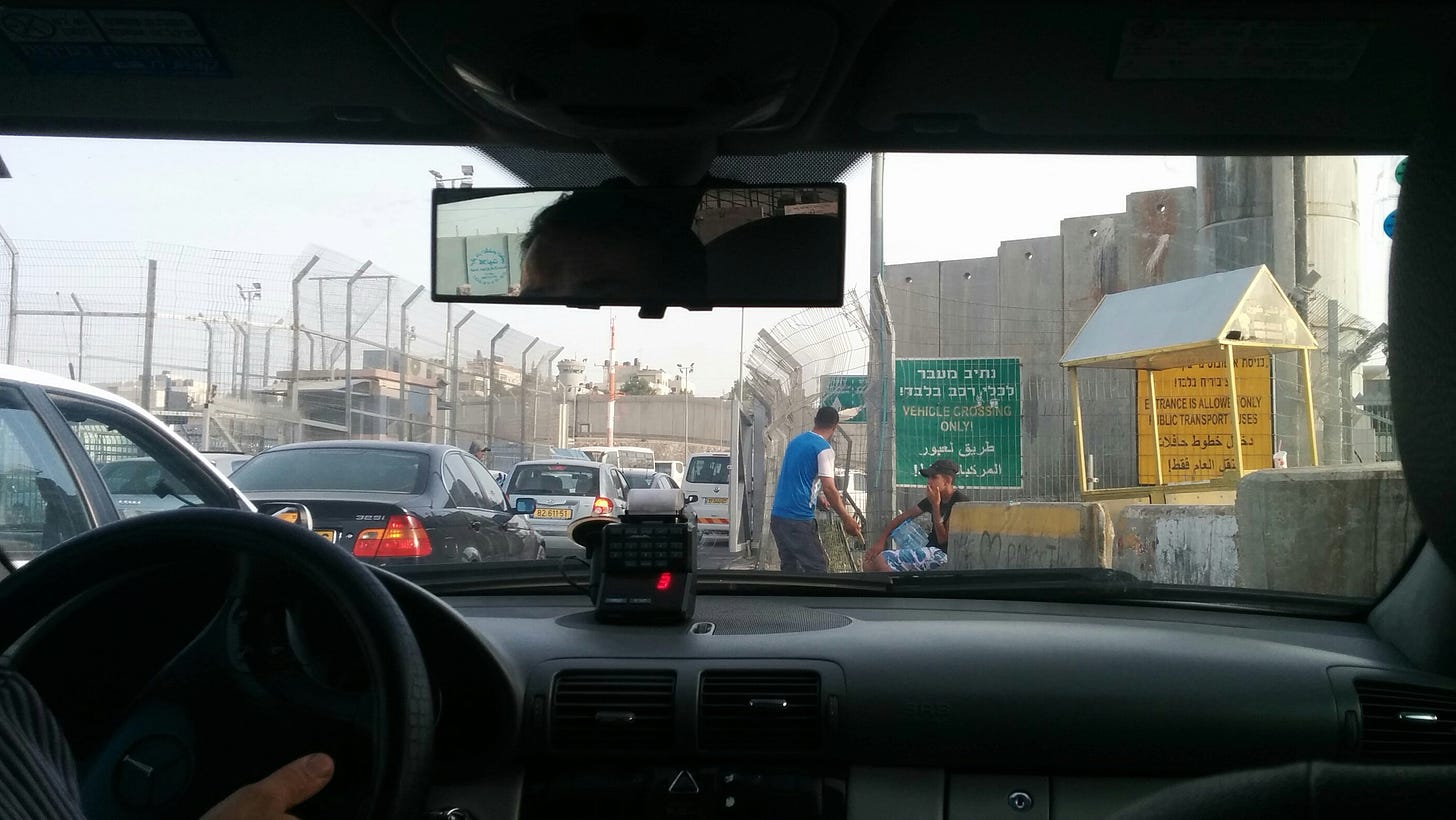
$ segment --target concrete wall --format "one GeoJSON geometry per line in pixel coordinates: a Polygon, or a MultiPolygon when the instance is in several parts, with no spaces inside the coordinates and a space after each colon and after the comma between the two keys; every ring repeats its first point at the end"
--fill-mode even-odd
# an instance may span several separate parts
{"type": "Polygon", "coordinates": [[[1013,503],[967,502],[955,505],[951,514],[947,570],[961,570],[1106,566],[1114,536],[1111,521],[1100,505],[1084,503],[1013,503]]]}
{"type": "Polygon", "coordinates": [[[1256,471],[1242,479],[1234,506],[1183,504],[1125,506],[1115,514],[1116,543],[1111,566],[1159,583],[1212,585],[1361,597],[1377,596],[1401,566],[1420,528],[1398,463],[1348,467],[1256,471]]]}
{"type": "MultiPolygon", "coordinates": [[[[1014,490],[973,490],[977,500],[1069,500],[1077,497],[1075,451],[1066,374],[1057,361],[1103,296],[1128,289],[1188,278],[1212,271],[1199,267],[1195,255],[1198,203],[1194,187],[1130,193],[1125,212],[1063,219],[1058,235],[1001,242],[995,257],[888,266],[885,291],[896,331],[897,357],[1020,357],[1023,377],[1023,487],[1014,490]]],[[[1100,487],[1136,486],[1135,376],[1129,372],[1086,370],[1081,384],[1086,443],[1100,487]]],[[[900,506],[913,501],[918,491],[900,491],[900,506]]]]}
{"type": "Polygon", "coordinates": [[[1398,463],[1348,467],[1287,469],[1255,472],[1241,480],[1236,506],[1239,523],[1239,586],[1365,597],[1377,595],[1398,570],[1421,528],[1398,463]]]}
{"type": "Polygon", "coordinates": [[[1238,581],[1237,518],[1233,506],[1189,505],[1132,505],[1121,510],[1115,519],[1116,542],[1111,568],[1129,572],[1142,579],[1160,583],[1211,586],[1236,586],[1238,581]]]}

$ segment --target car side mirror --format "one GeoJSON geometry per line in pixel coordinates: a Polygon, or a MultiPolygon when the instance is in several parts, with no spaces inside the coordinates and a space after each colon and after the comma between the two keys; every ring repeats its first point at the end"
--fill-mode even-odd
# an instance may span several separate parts
{"type": "Polygon", "coordinates": [[[692,494],[687,494],[684,499],[685,503],[689,504],[697,502],[700,500],[699,496],[692,494]]]}
{"type": "Polygon", "coordinates": [[[314,520],[310,510],[304,504],[286,503],[275,507],[264,507],[259,510],[268,514],[273,517],[291,524],[296,524],[310,531],[314,530],[314,520]]]}
{"type": "Polygon", "coordinates": [[[537,503],[535,499],[531,498],[516,498],[513,503],[513,509],[517,514],[526,516],[533,515],[537,507],[537,503]]]}

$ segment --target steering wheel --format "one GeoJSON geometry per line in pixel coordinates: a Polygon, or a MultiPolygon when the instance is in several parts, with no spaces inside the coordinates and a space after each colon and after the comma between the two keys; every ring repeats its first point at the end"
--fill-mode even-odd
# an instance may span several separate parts
{"type": "MultiPolygon", "coordinates": [[[[43,554],[0,584],[0,652],[22,651],[45,641],[51,614],[80,612],[98,600],[164,613],[166,601],[134,600],[148,574],[197,566],[227,573],[221,604],[202,630],[155,673],[92,749],[78,749],[83,802],[88,819],[154,817],[196,818],[234,790],[309,752],[324,751],[336,757],[335,778],[325,790],[294,813],[310,817],[389,818],[419,815],[424,802],[433,737],[433,711],[428,678],[419,647],[399,607],[371,571],[346,552],[302,528],[257,513],[197,508],[153,514],[100,527],[43,554]],[[309,646],[339,655],[343,645],[353,673],[333,674],[309,646]],[[326,643],[309,632],[325,632],[326,643]]],[[[109,684],[104,668],[90,680],[109,684]]],[[[33,679],[44,698],[47,693],[43,677],[33,679]]]]}

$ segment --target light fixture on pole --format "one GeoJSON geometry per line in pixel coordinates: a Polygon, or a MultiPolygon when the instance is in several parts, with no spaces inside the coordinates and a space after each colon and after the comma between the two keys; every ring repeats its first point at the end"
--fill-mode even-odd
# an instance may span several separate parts
{"type": "Polygon", "coordinates": [[[693,372],[695,363],[690,362],[686,365],[677,364],[680,375],[679,389],[684,399],[684,461],[687,461],[689,445],[689,421],[688,416],[689,412],[688,393],[688,377],[693,372]]]}

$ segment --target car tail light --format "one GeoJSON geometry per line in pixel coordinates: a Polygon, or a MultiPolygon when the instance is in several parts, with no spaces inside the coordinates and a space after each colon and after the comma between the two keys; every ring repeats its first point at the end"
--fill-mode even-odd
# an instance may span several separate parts
{"type": "Polygon", "coordinates": [[[354,541],[353,553],[356,557],[372,558],[424,557],[430,555],[432,550],[429,538],[422,521],[414,515],[391,515],[383,528],[361,530],[354,541]]]}
{"type": "Polygon", "coordinates": [[[605,516],[610,514],[613,507],[613,503],[611,499],[604,497],[598,497],[593,501],[592,514],[598,516],[605,516]]]}

